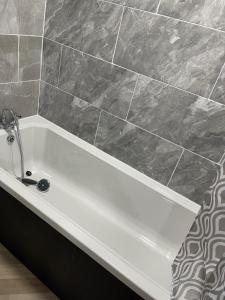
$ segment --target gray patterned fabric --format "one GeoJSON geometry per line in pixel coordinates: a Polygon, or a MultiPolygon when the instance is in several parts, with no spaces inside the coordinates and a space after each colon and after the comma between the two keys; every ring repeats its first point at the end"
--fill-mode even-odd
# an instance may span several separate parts
{"type": "Polygon", "coordinates": [[[223,158],[221,168],[218,168],[217,175],[215,182],[208,191],[207,196],[202,206],[201,210],[194,223],[173,264],[172,270],[173,272],[173,283],[172,300],[225,300],[225,161],[223,158]]]}

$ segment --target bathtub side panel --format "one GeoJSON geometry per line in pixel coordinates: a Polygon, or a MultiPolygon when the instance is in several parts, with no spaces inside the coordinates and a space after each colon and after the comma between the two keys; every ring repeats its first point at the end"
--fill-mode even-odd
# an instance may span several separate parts
{"type": "Polygon", "coordinates": [[[142,300],[142,298],[135,293],[102,267],[50,226],[25,207],[22,204],[0,188],[0,241],[56,294],[61,299],[90,299],[90,294],[93,299],[106,300],[122,299],[127,300],[142,300]]]}

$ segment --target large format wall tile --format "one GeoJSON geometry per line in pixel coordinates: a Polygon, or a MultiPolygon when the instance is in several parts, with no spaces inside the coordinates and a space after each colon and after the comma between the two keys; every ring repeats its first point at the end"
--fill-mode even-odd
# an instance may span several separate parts
{"type": "Polygon", "coordinates": [[[42,41],[41,37],[21,36],[19,46],[20,44],[19,55],[20,79],[25,81],[28,80],[33,80],[40,79],[40,65],[41,55],[42,41]]]}
{"type": "Polygon", "coordinates": [[[42,74],[41,76],[42,80],[55,85],[57,86],[58,85],[59,71],[61,56],[62,46],[59,44],[49,40],[45,39],[43,41],[43,55],[42,70],[42,74]]]}
{"type": "Polygon", "coordinates": [[[202,201],[206,199],[207,195],[207,191],[212,184],[213,184],[216,177],[217,172],[216,171],[219,166],[214,164],[207,160],[191,153],[187,151],[185,151],[181,159],[175,172],[169,185],[169,187],[181,194],[194,201],[199,204],[202,204],[202,201]]]}
{"type": "Polygon", "coordinates": [[[218,80],[214,90],[211,96],[211,100],[212,99],[221,103],[225,104],[225,65],[220,75],[219,80],[218,80]]]}
{"type": "Polygon", "coordinates": [[[140,76],[134,96],[128,117],[129,121],[145,129],[171,141],[217,162],[221,159],[224,151],[225,141],[225,106],[177,89],[144,76],[140,76]]]}
{"type": "Polygon", "coordinates": [[[181,154],[181,149],[172,144],[134,126],[106,113],[102,113],[101,116],[96,141],[96,146],[111,155],[130,165],[145,174],[166,185],[181,154]]]}
{"type": "Polygon", "coordinates": [[[9,34],[20,34],[37,35],[41,35],[43,32],[43,24],[44,16],[45,0],[1,0],[0,7],[0,33],[9,34]]]}
{"type": "Polygon", "coordinates": [[[0,110],[4,108],[11,108],[13,109],[19,114],[23,117],[26,117],[32,115],[37,114],[38,101],[39,91],[39,81],[32,81],[28,82],[15,83],[5,84],[0,84],[0,110]]]}
{"type": "Polygon", "coordinates": [[[5,82],[19,81],[18,80],[18,38],[17,36],[9,35],[10,36],[4,35],[0,35],[0,83],[5,82]]]}
{"type": "Polygon", "coordinates": [[[7,33],[13,34],[17,34],[19,30],[18,29],[19,25],[18,20],[18,3],[17,5],[18,0],[1,0],[0,5],[0,33],[9,34],[7,33]]]}
{"type": "Polygon", "coordinates": [[[62,1],[48,0],[47,7],[45,34],[47,38],[54,40],[90,54],[94,55],[97,57],[110,61],[112,60],[116,40],[122,15],[122,7],[101,1],[77,0],[67,0],[62,3],[62,1]]]}
{"type": "Polygon", "coordinates": [[[19,4],[19,33],[21,34],[25,34],[30,35],[28,34],[37,35],[42,35],[43,33],[44,12],[45,6],[45,1],[47,0],[17,0],[19,4]]]}
{"type": "Polygon", "coordinates": [[[98,59],[93,58],[87,55],[82,54],[70,48],[64,47],[61,62],[59,86],[61,89],[66,91],[81,99],[93,104],[97,107],[107,110],[109,112],[122,117],[126,117],[136,82],[137,76],[135,73],[113,65],[98,59]]]}
{"type": "Polygon", "coordinates": [[[111,2],[119,4],[129,6],[127,7],[131,7],[148,11],[153,12],[155,12],[157,9],[159,2],[159,0],[111,0],[111,2]]]}
{"type": "Polygon", "coordinates": [[[81,30],[80,13],[83,12],[87,13],[87,0],[47,0],[45,22],[45,36],[50,39],[60,42],[60,43],[69,45],[77,49],[80,49],[81,41],[82,37],[81,30]]]}
{"type": "Polygon", "coordinates": [[[85,20],[83,20],[82,27],[82,35],[81,50],[85,52],[108,61],[112,60],[120,23],[123,11],[121,7],[108,3],[100,2],[96,1],[92,1],[92,6],[85,20]]]}
{"type": "Polygon", "coordinates": [[[115,62],[120,65],[156,79],[166,82],[183,89],[190,91],[199,95],[208,97],[219,74],[221,68],[225,60],[225,34],[217,31],[186,23],[161,16],[154,15],[150,13],[130,9],[126,9],[122,24],[116,51],[115,62]]]}
{"type": "Polygon", "coordinates": [[[191,22],[222,30],[225,30],[225,1],[217,0],[187,0],[183,1],[177,0],[161,0],[161,4],[160,6],[159,13],[162,14],[181,19],[191,22]]]}
{"type": "Polygon", "coordinates": [[[96,108],[89,104],[81,100],[61,91],[58,89],[42,82],[41,85],[40,103],[39,108],[39,114],[49,120],[55,123],[65,129],[90,143],[94,142],[95,135],[99,118],[100,111],[96,108]]]}

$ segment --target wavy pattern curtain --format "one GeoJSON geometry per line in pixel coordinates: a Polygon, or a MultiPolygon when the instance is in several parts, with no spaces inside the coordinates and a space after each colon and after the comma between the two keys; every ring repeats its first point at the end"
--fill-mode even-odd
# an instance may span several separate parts
{"type": "Polygon", "coordinates": [[[172,270],[173,272],[173,283],[172,300],[225,300],[225,158],[221,163],[221,168],[218,168],[217,175],[215,182],[208,192],[205,200],[202,206],[201,210],[194,223],[174,262],[172,270]]]}

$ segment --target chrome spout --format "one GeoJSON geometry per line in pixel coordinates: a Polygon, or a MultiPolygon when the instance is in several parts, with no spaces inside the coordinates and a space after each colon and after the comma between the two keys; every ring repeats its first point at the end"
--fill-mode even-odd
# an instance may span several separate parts
{"type": "Polygon", "coordinates": [[[20,155],[21,169],[21,179],[24,179],[25,175],[24,166],[24,157],[23,152],[22,141],[20,133],[19,122],[19,118],[22,116],[18,116],[12,109],[4,108],[2,111],[0,123],[0,127],[1,129],[5,129],[7,132],[13,130],[15,131],[15,134],[17,138],[20,155]]]}

